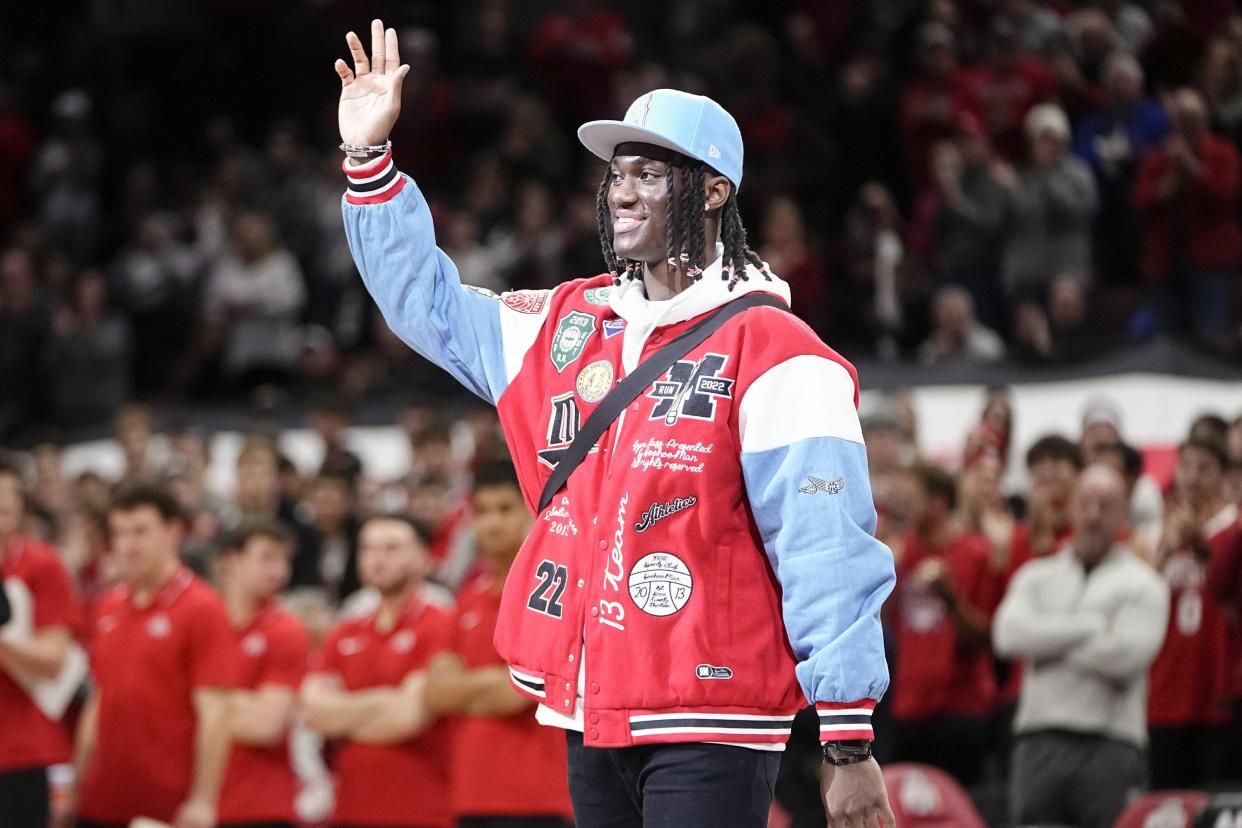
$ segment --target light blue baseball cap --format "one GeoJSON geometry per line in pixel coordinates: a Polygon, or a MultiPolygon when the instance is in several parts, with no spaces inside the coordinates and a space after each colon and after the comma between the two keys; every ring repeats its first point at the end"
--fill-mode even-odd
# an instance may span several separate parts
{"type": "Polygon", "coordinates": [[[743,143],[737,121],[722,107],[710,98],[671,89],[657,89],[641,96],[631,104],[622,121],[602,120],[588,122],[579,127],[577,134],[583,145],[596,156],[606,161],[612,159],[616,145],[628,142],[643,142],[663,147],[703,162],[730,180],[738,190],[742,179],[743,143]]]}

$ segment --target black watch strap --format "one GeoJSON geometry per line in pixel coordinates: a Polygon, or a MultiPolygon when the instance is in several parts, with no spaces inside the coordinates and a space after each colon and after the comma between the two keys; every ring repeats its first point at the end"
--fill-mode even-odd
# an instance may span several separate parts
{"type": "Polygon", "coordinates": [[[872,754],[872,744],[870,740],[862,739],[858,740],[846,740],[830,741],[823,743],[823,752],[825,761],[836,766],[860,763],[870,759],[872,754]]]}

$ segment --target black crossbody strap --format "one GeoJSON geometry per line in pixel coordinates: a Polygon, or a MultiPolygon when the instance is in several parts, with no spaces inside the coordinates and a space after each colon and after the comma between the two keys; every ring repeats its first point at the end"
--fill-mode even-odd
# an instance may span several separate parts
{"type": "Polygon", "coordinates": [[[754,307],[769,306],[788,311],[788,305],[769,294],[756,292],[730,302],[704,318],[638,365],[635,371],[626,377],[611,390],[582,426],[549,477],[541,494],[536,514],[542,513],[598,440],[627,406],[680,359],[704,341],[732,317],[754,307]]]}

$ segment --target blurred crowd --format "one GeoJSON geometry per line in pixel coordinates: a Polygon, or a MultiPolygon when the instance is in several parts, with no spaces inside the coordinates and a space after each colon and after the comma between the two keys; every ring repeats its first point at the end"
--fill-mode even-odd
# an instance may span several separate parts
{"type": "MultiPolygon", "coordinates": [[[[1088,403],[1079,434],[1047,434],[1025,447],[1009,444],[1014,414],[1004,388],[986,392],[977,424],[965,424],[962,458],[953,468],[921,455],[912,406],[901,394],[871,400],[863,420],[880,537],[894,551],[898,585],[884,612],[893,685],[875,717],[880,762],[913,762],[941,769],[970,794],[990,824],[1004,824],[1007,802],[1031,803],[1029,780],[1077,767],[1073,779],[1051,779],[1061,810],[1035,810],[1060,824],[1109,826],[1124,801],[1149,782],[1154,789],[1221,788],[1242,783],[1242,524],[1242,418],[1206,413],[1191,423],[1167,480],[1145,473],[1145,454],[1127,443],[1123,411],[1105,398],[1088,403]]],[[[212,443],[202,431],[163,429],[142,406],[127,406],[115,424],[126,467],[117,481],[92,471],[69,475],[59,449],[49,445],[9,457],[0,478],[20,483],[25,505],[0,502],[5,573],[21,579],[13,544],[43,543],[63,568],[86,622],[73,635],[106,660],[98,642],[122,598],[135,591],[144,547],[125,529],[135,486],[162,493],[177,531],[169,555],[222,592],[243,645],[252,630],[246,608],[280,605],[295,621],[305,640],[293,686],[307,669],[312,677],[288,702],[329,745],[324,766],[317,742],[297,742],[313,773],[296,778],[308,814],[323,816],[334,789],[352,803],[359,766],[347,762],[340,746],[383,739],[333,722],[334,669],[354,692],[358,681],[333,653],[352,654],[392,602],[419,600],[443,610],[465,631],[476,630],[492,601],[531,521],[507,461],[497,419],[488,408],[448,421],[438,403],[410,401],[399,414],[412,462],[396,479],[379,479],[351,452],[348,410],[324,403],[309,423],[322,449],[319,469],[301,472],[282,450],[279,433],[247,434],[232,461],[235,486],[223,491],[207,475],[212,443]],[[273,555],[282,563],[241,592],[248,544],[257,536],[253,566],[273,555]]],[[[387,686],[408,710],[413,698],[458,698],[399,734],[422,734],[430,721],[499,717],[506,729],[534,722],[491,648],[489,628],[475,645],[445,644],[420,627],[417,635],[491,670],[493,707],[471,708],[456,694],[473,685],[425,651],[387,679],[373,670],[360,687],[387,686]],[[432,689],[403,683],[404,670],[433,677],[432,689]]],[[[797,727],[783,766],[777,799],[797,824],[815,824],[819,755],[813,716],[797,727]]],[[[486,759],[416,770],[432,781],[408,788],[420,804],[434,799],[439,816],[452,812],[451,797],[487,790],[473,774],[486,759]]],[[[401,742],[422,761],[456,738],[441,728],[432,742],[418,735],[401,742]]],[[[564,799],[540,793],[525,804],[563,817],[564,799]]],[[[521,731],[514,743],[557,752],[560,747],[521,731]]],[[[491,756],[497,736],[486,734],[466,743],[491,756]]],[[[531,767],[557,767],[555,752],[531,767]]]]}
{"type": "MultiPolygon", "coordinates": [[[[392,764],[340,748],[395,739],[422,761],[441,749],[419,741],[437,719],[522,720],[487,643],[413,625],[403,647],[434,686],[361,679],[321,653],[347,651],[379,625],[449,624],[471,632],[488,616],[517,527],[484,529],[479,515],[521,507],[480,498],[481,483],[519,497],[495,468],[507,455],[493,411],[464,404],[457,388],[388,332],[359,283],[342,231],[332,58],[344,53],[342,33],[365,25],[378,3],[201,0],[169,14],[165,3],[71,3],[13,10],[0,30],[0,444],[24,449],[0,475],[4,575],[20,580],[15,537],[50,551],[81,611],[41,619],[102,657],[91,639],[115,609],[115,587],[134,588],[116,515],[153,510],[177,560],[223,594],[239,643],[273,595],[306,638],[299,662],[282,674],[284,700],[329,747],[297,737],[299,813],[322,819],[332,808],[332,782],[392,764]],[[238,403],[270,415],[303,406],[324,461],[309,475],[289,459],[275,430],[246,435],[224,489],[210,479],[213,438],[200,423],[165,424],[132,398],[193,404],[238,403]],[[351,411],[387,399],[409,444],[410,467],[386,480],[369,471],[350,447],[351,411]],[[125,458],[120,475],[67,471],[63,441],[111,431],[125,458]],[[378,737],[345,714],[423,698],[424,720],[387,722],[378,737]],[[459,654],[434,666],[416,639],[459,654]],[[286,565],[263,580],[264,541],[286,565]],[[444,613],[408,614],[413,598],[444,613]],[[377,686],[394,695],[347,696],[377,686]]],[[[668,85],[713,95],[738,118],[748,147],[744,214],[760,253],[792,286],[795,310],[845,356],[937,364],[1072,363],[1162,333],[1235,357],[1238,352],[1239,145],[1242,140],[1242,16],[1231,1],[770,2],[759,9],[731,0],[612,6],[587,0],[411,2],[384,5],[411,68],[394,142],[398,164],[416,178],[432,204],[440,243],[470,283],[495,290],[544,286],[602,270],[593,203],[600,166],[571,140],[578,122],[617,115],[646,90],[668,85]]],[[[876,722],[880,758],[935,766],[953,776],[994,824],[1015,801],[1035,820],[1096,825],[1124,793],[1095,787],[1079,800],[1049,770],[1099,763],[1158,788],[1214,787],[1242,781],[1242,418],[1230,410],[1191,423],[1170,480],[1144,473],[1144,453],[1126,442],[1122,411],[1102,400],[1083,412],[1081,432],[1010,446],[1013,412],[1000,389],[989,393],[956,468],[921,457],[911,405],[897,394],[864,419],[880,537],[894,550],[899,583],[885,610],[893,685],[876,722]],[[1031,779],[1065,794],[1053,807],[1031,779]],[[1081,602],[1049,610],[1048,594],[1081,602]]],[[[397,764],[438,790],[436,824],[476,816],[450,800],[471,796],[500,730],[475,729],[477,755],[449,768],[397,764]]],[[[796,823],[819,820],[814,730],[801,729],[784,762],[777,797],[796,823]]],[[[510,804],[561,825],[564,798],[514,805],[510,804]]],[[[0,668],[15,675],[31,666],[0,642],[0,668]]],[[[260,720],[270,701],[237,695],[234,706],[260,720]]],[[[99,749],[123,763],[129,749],[100,732],[99,749]]],[[[56,726],[66,750],[81,696],[56,726]]],[[[0,675],[0,712],[23,691],[0,675]]]]}
{"type": "MultiPolygon", "coordinates": [[[[492,289],[544,287],[601,270],[593,200],[600,164],[572,141],[573,129],[585,119],[617,116],[642,91],[668,85],[713,95],[738,118],[748,147],[744,215],[761,255],[793,286],[794,308],[846,356],[924,362],[1071,362],[1162,332],[1231,354],[1238,346],[1239,142],[1242,138],[1242,21],[1232,1],[1180,3],[1173,0],[1066,2],[948,0],[829,3],[785,0],[756,7],[729,0],[614,6],[590,0],[411,2],[385,5],[411,67],[394,142],[399,165],[416,178],[432,203],[440,243],[469,282],[492,289]]],[[[342,231],[332,58],[345,53],[342,34],[365,24],[376,3],[199,0],[170,15],[162,3],[50,4],[13,11],[0,40],[0,441],[91,432],[131,397],[192,401],[243,400],[268,411],[324,386],[370,400],[439,378],[388,333],[361,289],[342,231]]]]}
{"type": "Polygon", "coordinates": [[[1003,813],[992,798],[1008,799],[1015,824],[1109,825],[1137,789],[1235,788],[1242,779],[1242,524],[1242,419],[1203,413],[1190,424],[1167,480],[1147,474],[1145,453],[1126,442],[1123,411],[1104,397],[1087,403],[1078,434],[1048,434],[1023,447],[1009,445],[1014,412],[1003,389],[988,391],[978,423],[969,430],[957,469],[921,460],[909,409],[898,401],[863,420],[881,536],[897,560],[898,586],[886,606],[886,626],[893,648],[885,759],[934,764],[974,793],[984,814],[1003,813]],[[1021,464],[1025,485],[1012,492],[1002,482],[1014,478],[1010,464],[1021,464]]]}

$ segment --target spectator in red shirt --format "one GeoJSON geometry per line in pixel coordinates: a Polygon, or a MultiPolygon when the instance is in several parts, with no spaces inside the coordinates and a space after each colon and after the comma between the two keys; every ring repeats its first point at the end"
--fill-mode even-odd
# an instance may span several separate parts
{"type": "MultiPolygon", "coordinates": [[[[1229,628],[1229,648],[1227,694],[1233,722],[1233,749],[1231,778],[1242,778],[1242,685],[1242,524],[1239,520],[1238,502],[1230,497],[1233,515],[1232,521],[1218,520],[1219,530],[1209,541],[1211,554],[1206,575],[1206,588],[1223,608],[1229,628]]],[[[1235,474],[1242,469],[1242,465],[1231,462],[1229,470],[1235,474]]]]}
{"type": "Polygon", "coordinates": [[[1078,445],[1061,435],[1051,434],[1040,438],[1027,450],[1026,463],[1031,482],[1027,500],[1026,520],[1015,535],[1009,575],[1032,557],[1041,557],[1055,552],[1072,532],[1071,519],[1071,506],[1076,480],[1084,465],[1082,453],[1078,445]]]}
{"type": "Polygon", "coordinates": [[[421,530],[405,517],[386,515],[371,518],[362,527],[359,542],[359,572],[362,582],[379,593],[379,606],[367,615],[342,622],[325,638],[318,663],[302,685],[301,698],[308,726],[327,738],[341,741],[334,768],[338,783],[331,825],[337,826],[401,826],[405,828],[448,828],[453,822],[446,762],[450,746],[445,728],[424,703],[427,665],[432,657],[451,648],[452,616],[424,600],[419,590],[431,562],[421,530]]]}
{"type": "Polygon", "coordinates": [[[914,510],[915,528],[904,540],[897,558],[897,581],[894,624],[898,653],[893,685],[894,747],[892,760],[921,762],[941,767],[968,787],[980,781],[989,718],[996,692],[989,643],[989,628],[999,595],[989,563],[989,545],[984,537],[962,529],[953,516],[957,487],[951,474],[931,465],[918,465],[912,471],[920,492],[914,510]]]}
{"type": "Polygon", "coordinates": [[[1221,542],[1216,538],[1237,522],[1237,508],[1223,497],[1224,447],[1210,438],[1192,437],[1180,446],[1171,497],[1167,500],[1163,534],[1157,548],[1155,566],[1168,583],[1172,600],[1165,643],[1151,669],[1148,714],[1151,738],[1152,787],[1190,788],[1227,775],[1228,735],[1222,726],[1230,721],[1226,703],[1228,672],[1228,633],[1224,612],[1207,587],[1207,573],[1221,542]]]}
{"type": "Polygon", "coordinates": [[[127,825],[139,816],[171,823],[176,828],[211,828],[216,824],[217,804],[229,750],[228,691],[235,683],[238,664],[237,646],[222,603],[209,586],[197,578],[178,559],[186,528],[174,496],[164,488],[137,484],[117,492],[108,513],[114,555],[124,581],[103,597],[95,613],[91,658],[95,689],[79,720],[75,757],[80,787],[78,828],[127,825]]]}
{"type": "Polygon", "coordinates": [[[289,729],[296,693],[306,671],[310,646],[309,635],[300,622],[277,604],[276,597],[288,582],[295,538],[291,530],[277,522],[261,521],[242,524],[222,551],[220,562],[223,594],[242,657],[238,688],[230,696],[229,730],[234,744],[220,798],[219,819],[221,826],[292,826],[296,821],[294,806],[297,786],[290,762],[289,729]]]}
{"type": "Polygon", "coordinates": [[[1239,195],[1239,154],[1230,143],[1209,132],[1207,110],[1199,93],[1188,88],[1177,91],[1172,108],[1173,131],[1164,143],[1152,149],[1141,161],[1134,193],[1135,206],[1143,221],[1144,252],[1142,262],[1144,275],[1157,286],[1156,303],[1162,327],[1173,333],[1192,331],[1208,345],[1223,346],[1229,322],[1229,283],[1236,273],[1242,239],[1237,220],[1237,203],[1239,195]]]}
{"type": "Polygon", "coordinates": [[[71,647],[78,613],[70,579],[54,548],[18,534],[26,509],[22,478],[17,468],[0,459],[0,691],[0,821],[17,826],[44,826],[49,816],[48,766],[69,760],[69,742],[63,728],[37,705],[26,688],[36,681],[56,677],[63,668],[71,647]],[[15,591],[13,602],[7,599],[6,591],[15,591]],[[29,600],[17,599],[16,590],[29,600]]]}
{"type": "Polygon", "coordinates": [[[952,30],[941,22],[929,22],[919,30],[918,74],[906,85],[901,97],[899,125],[902,145],[907,153],[907,167],[916,187],[928,184],[933,147],[939,142],[951,139],[955,136],[964,115],[968,114],[968,102],[960,81],[955,41],[952,30]]]}
{"type": "Polygon", "coordinates": [[[560,729],[541,726],[533,716],[535,703],[513,690],[507,667],[494,648],[493,637],[504,581],[532,522],[511,463],[505,460],[480,468],[475,476],[472,517],[476,546],[484,566],[482,573],[463,588],[458,599],[452,653],[441,654],[429,664],[426,703],[433,712],[459,716],[452,752],[452,795],[459,828],[565,828],[573,816],[567,785],[566,744],[560,729]],[[496,756],[505,756],[505,773],[495,774],[496,756]]]}
{"type": "Polygon", "coordinates": [[[1050,100],[1056,92],[1055,79],[1047,65],[1039,59],[1022,54],[1015,27],[1008,20],[997,20],[990,35],[987,58],[983,63],[963,73],[962,82],[968,106],[980,118],[996,150],[1012,163],[1022,156],[1024,148],[1023,124],[1029,110],[1038,103],[1050,100]]]}
{"type": "MultiPolygon", "coordinates": [[[[1015,519],[1001,493],[999,483],[1004,470],[996,451],[976,450],[962,474],[962,517],[967,525],[988,539],[993,588],[997,591],[989,600],[997,606],[1017,570],[1032,558],[1045,557],[1060,549],[1072,533],[1070,514],[1075,482],[1084,463],[1077,445],[1059,435],[1045,435],[1028,448],[1026,463],[1031,480],[1026,519],[1015,519]]],[[[1022,666],[1018,661],[1003,659],[998,662],[999,687],[997,717],[1003,739],[1007,740],[1022,680],[1022,666]]]]}

